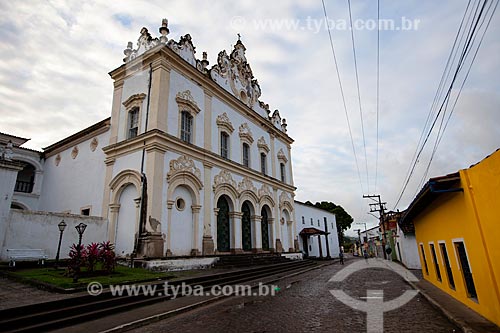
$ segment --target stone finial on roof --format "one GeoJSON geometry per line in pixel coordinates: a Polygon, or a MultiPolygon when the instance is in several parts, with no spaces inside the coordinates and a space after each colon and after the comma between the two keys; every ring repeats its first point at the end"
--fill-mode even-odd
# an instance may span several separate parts
{"type": "Polygon", "coordinates": [[[159,29],[160,34],[161,34],[160,38],[160,42],[163,43],[167,43],[168,39],[167,35],[169,34],[168,24],[168,20],[165,18],[163,19],[162,20],[162,25],[159,29]]]}

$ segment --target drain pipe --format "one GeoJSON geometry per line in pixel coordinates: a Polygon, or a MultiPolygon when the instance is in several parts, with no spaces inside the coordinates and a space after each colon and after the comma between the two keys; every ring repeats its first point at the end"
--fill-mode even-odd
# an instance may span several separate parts
{"type": "MultiPolygon", "coordinates": [[[[134,253],[137,254],[139,246],[139,241],[141,234],[145,233],[146,229],[147,201],[147,178],[144,169],[145,155],[145,151],[146,139],[143,143],[144,146],[142,150],[141,167],[140,171],[141,175],[141,186],[142,184],[140,207],[139,229],[138,231],[134,248],[134,253]]],[[[150,62],[149,67],[149,77],[147,99],[145,127],[144,133],[146,133],[148,129],[148,124],[150,104],[150,99],[152,80],[152,65],[150,62]]],[[[132,260],[133,262],[133,255],[132,260]]]]}

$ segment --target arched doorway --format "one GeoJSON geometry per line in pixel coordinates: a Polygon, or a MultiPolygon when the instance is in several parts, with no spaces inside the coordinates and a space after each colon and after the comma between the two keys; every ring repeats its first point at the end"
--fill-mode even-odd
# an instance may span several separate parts
{"type": "Polygon", "coordinates": [[[134,201],[137,197],[137,191],[135,186],[129,183],[122,191],[119,199],[120,209],[118,215],[116,227],[116,238],[115,251],[118,256],[126,256],[133,252],[135,238],[137,219],[137,209],[134,201]]]}
{"type": "Polygon", "coordinates": [[[229,208],[229,204],[227,200],[223,195],[217,201],[218,214],[217,212],[217,250],[220,252],[228,252],[230,249],[230,231],[229,208]]]}
{"type": "Polygon", "coordinates": [[[261,211],[261,218],[262,216],[261,223],[261,229],[262,245],[262,249],[266,251],[268,251],[270,247],[269,234],[269,222],[268,217],[269,217],[268,213],[268,209],[270,209],[266,206],[264,206],[261,211]]]}
{"type": "Polygon", "coordinates": [[[248,201],[245,201],[242,206],[241,210],[243,215],[242,216],[242,245],[243,251],[251,251],[252,249],[252,239],[251,216],[251,209],[249,204],[248,201]]]}
{"type": "Polygon", "coordinates": [[[193,244],[194,223],[195,223],[193,216],[192,207],[194,203],[193,196],[190,190],[187,186],[180,185],[175,188],[173,192],[174,203],[171,214],[171,230],[172,234],[170,248],[171,251],[174,256],[185,256],[190,255],[191,250],[195,248],[195,244],[193,244]]]}

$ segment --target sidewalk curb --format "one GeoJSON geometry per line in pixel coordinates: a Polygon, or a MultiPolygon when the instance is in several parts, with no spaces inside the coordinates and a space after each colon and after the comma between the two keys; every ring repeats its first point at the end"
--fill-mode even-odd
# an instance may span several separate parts
{"type": "MultiPolygon", "coordinates": [[[[199,302],[182,307],[162,313],[158,314],[131,322],[120,325],[107,330],[102,331],[99,333],[112,333],[123,332],[140,327],[186,312],[200,307],[206,305],[216,302],[223,299],[233,297],[232,295],[226,296],[222,295],[220,296],[215,296],[212,298],[199,302]]],[[[318,269],[333,263],[325,263],[323,264],[318,264],[317,266],[309,268],[270,280],[266,280],[264,284],[269,284],[275,282],[291,277],[308,272],[312,270],[318,269]]]]}
{"type": "Polygon", "coordinates": [[[413,289],[418,290],[431,305],[438,310],[442,312],[445,317],[451,322],[457,326],[465,333],[474,333],[475,331],[464,321],[456,317],[439,304],[438,302],[417,286],[417,285],[410,281],[406,281],[413,289]]]}

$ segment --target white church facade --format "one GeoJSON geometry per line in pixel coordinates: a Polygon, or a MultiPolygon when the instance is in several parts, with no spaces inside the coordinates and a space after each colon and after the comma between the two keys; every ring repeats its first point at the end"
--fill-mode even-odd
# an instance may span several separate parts
{"type": "MultiPolygon", "coordinates": [[[[322,213],[294,201],[296,187],[293,180],[291,152],[292,139],[287,133],[287,125],[278,110],[271,112],[268,105],[260,100],[260,87],[245,56],[245,47],[239,38],[230,54],[223,51],[218,54],[217,63],[210,68],[206,53],[198,60],[190,35],[182,36],[178,42],[168,38],[168,22],[164,19],[156,39],[143,27],[136,49],[130,41],[125,51],[124,64],[109,73],[114,83],[112,108],[110,117],[48,147],[41,153],[20,147],[27,140],[0,133],[0,144],[14,143],[9,156],[0,177],[10,207],[0,206],[1,230],[12,240],[2,240],[2,257],[7,246],[31,247],[14,224],[22,218],[16,210],[54,212],[53,221],[65,216],[82,215],[96,217],[89,226],[94,236],[87,242],[109,240],[115,244],[117,254],[153,257],[273,252],[305,252],[301,230],[307,226],[296,220],[310,213],[317,221],[322,213]],[[301,217],[296,214],[299,204],[301,217]]],[[[327,244],[332,257],[339,254],[335,215],[324,212],[320,229],[327,225],[330,233],[327,244]]]]}

